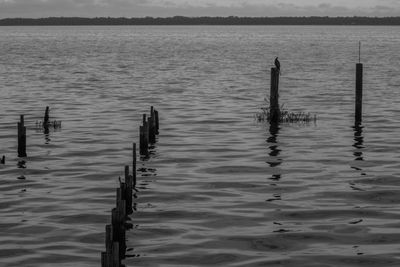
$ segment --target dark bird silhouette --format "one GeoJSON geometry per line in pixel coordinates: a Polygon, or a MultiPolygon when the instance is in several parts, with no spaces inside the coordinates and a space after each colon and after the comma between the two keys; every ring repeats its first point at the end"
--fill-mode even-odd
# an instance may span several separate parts
{"type": "Polygon", "coordinates": [[[278,71],[279,74],[280,72],[280,63],[278,59],[278,57],[276,57],[274,63],[278,71]]]}
{"type": "Polygon", "coordinates": [[[4,154],[0,160],[0,164],[5,164],[5,157],[4,154]]]}

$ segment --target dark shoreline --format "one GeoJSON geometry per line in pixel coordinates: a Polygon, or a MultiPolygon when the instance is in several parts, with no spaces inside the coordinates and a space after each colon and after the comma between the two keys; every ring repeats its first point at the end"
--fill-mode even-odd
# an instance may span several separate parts
{"type": "Polygon", "coordinates": [[[177,16],[173,17],[153,17],[131,18],[96,17],[92,18],[82,17],[59,17],[37,18],[10,18],[0,19],[0,26],[45,26],[78,25],[76,26],[85,25],[350,25],[390,26],[391,25],[396,26],[400,25],[400,17],[319,17],[315,16],[311,17],[239,17],[235,16],[225,17],[192,17],[177,16]]]}

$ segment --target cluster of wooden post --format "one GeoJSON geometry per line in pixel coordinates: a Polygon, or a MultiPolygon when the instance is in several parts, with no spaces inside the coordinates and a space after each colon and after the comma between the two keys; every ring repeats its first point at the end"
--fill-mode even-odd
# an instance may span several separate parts
{"type": "MultiPolygon", "coordinates": [[[[26,128],[24,122],[24,115],[20,115],[20,120],[17,124],[18,138],[18,147],[17,151],[18,153],[18,157],[27,157],[26,148],[26,128]]],[[[36,127],[40,126],[41,128],[43,127],[45,131],[45,133],[48,133],[49,127],[50,126],[54,127],[55,128],[61,128],[61,121],[55,121],[57,120],[51,121],[49,119],[49,108],[47,105],[45,112],[44,119],[43,123],[41,122],[36,121],[36,127]]]]}
{"type": "MultiPolygon", "coordinates": [[[[270,101],[270,117],[269,119],[270,123],[277,123],[280,121],[281,113],[279,105],[279,79],[280,71],[275,67],[271,68],[270,101]]],[[[355,109],[355,124],[357,125],[361,124],[362,120],[362,106],[363,84],[363,63],[356,63],[356,86],[355,109]]]]}
{"type": "Polygon", "coordinates": [[[147,119],[147,114],[143,114],[143,124],[140,128],[140,147],[139,151],[141,156],[142,155],[147,156],[149,152],[149,144],[154,144],[156,141],[156,137],[159,133],[159,124],[158,111],[153,108],[153,106],[151,106],[150,115],[147,119]]]}
{"type": "Polygon", "coordinates": [[[105,245],[106,251],[101,253],[101,267],[121,267],[121,260],[125,258],[126,244],[126,230],[132,226],[127,221],[127,216],[133,212],[133,192],[136,187],[136,145],[134,142],[133,147],[133,162],[132,175],[129,174],[129,166],[125,166],[125,177],[124,181],[120,181],[120,186],[116,190],[116,207],[111,210],[111,224],[106,225],[105,230],[106,230],[105,245]]]}

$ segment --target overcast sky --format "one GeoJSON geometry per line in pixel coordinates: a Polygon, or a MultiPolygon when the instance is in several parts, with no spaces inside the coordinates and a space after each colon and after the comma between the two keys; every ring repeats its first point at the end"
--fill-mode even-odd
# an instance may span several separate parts
{"type": "Polygon", "coordinates": [[[0,18],[15,17],[38,17],[61,16],[78,16],[93,17],[97,16],[124,17],[133,17],[156,16],[163,17],[179,15],[188,16],[227,16],[231,15],[240,16],[353,16],[400,16],[400,0],[287,0],[0,0],[0,18]]]}

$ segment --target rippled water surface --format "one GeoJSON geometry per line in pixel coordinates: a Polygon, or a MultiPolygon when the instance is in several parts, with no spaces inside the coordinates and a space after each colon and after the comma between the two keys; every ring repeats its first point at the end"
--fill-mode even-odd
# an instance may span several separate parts
{"type": "Polygon", "coordinates": [[[127,266],[400,266],[400,160],[398,136],[400,112],[400,27],[394,27],[146,27],[0,27],[0,156],[6,155],[6,163],[0,167],[0,266],[100,266],[100,252],[104,250],[104,227],[109,222],[119,176],[123,175],[124,166],[132,162],[132,142],[138,142],[138,131],[142,116],[153,104],[160,112],[160,134],[149,159],[138,162],[138,191],[135,195],[136,210],[131,216],[134,228],[127,232],[127,266]],[[317,123],[271,125],[255,122],[254,116],[265,104],[264,99],[269,93],[269,71],[275,56],[279,56],[282,67],[280,102],[287,110],[317,113],[317,123]],[[364,65],[364,114],[362,127],[353,127],[355,64],[358,60],[358,41],[362,41],[361,61],[364,65]],[[27,157],[24,164],[18,164],[16,126],[20,114],[25,114],[27,129],[27,157]],[[50,106],[51,119],[62,120],[62,129],[45,134],[35,128],[35,121],[43,119],[45,106],[50,106]]]}

